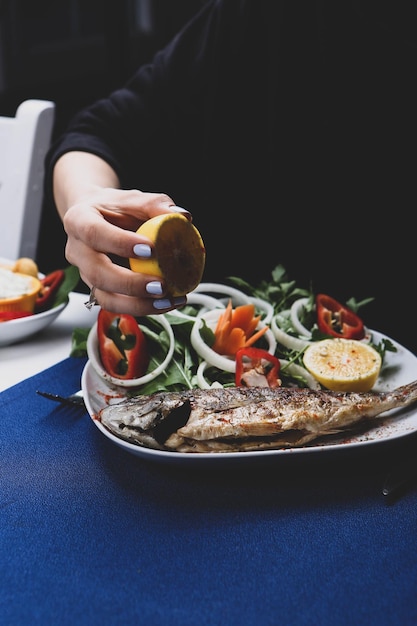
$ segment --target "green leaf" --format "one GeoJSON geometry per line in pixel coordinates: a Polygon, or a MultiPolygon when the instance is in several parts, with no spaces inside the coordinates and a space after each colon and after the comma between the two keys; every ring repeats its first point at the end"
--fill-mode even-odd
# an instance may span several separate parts
{"type": "Polygon", "coordinates": [[[51,308],[57,307],[61,304],[68,301],[69,297],[69,293],[74,290],[78,283],[80,279],[79,271],[77,267],[70,265],[63,270],[65,275],[64,280],[58,289],[56,294],[51,308]]]}
{"type": "Polygon", "coordinates": [[[373,346],[379,353],[381,355],[382,361],[384,361],[385,353],[388,351],[393,352],[397,352],[397,349],[393,343],[388,339],[382,339],[378,344],[372,343],[373,346]]]}
{"type": "Polygon", "coordinates": [[[372,297],[370,297],[358,302],[354,297],[352,297],[346,301],[346,305],[354,312],[357,313],[359,309],[374,301],[376,299],[372,297]]]}
{"type": "Polygon", "coordinates": [[[70,356],[76,357],[80,357],[87,356],[87,340],[90,329],[88,328],[74,328],[72,335],[72,342],[71,347],[70,356]]]}

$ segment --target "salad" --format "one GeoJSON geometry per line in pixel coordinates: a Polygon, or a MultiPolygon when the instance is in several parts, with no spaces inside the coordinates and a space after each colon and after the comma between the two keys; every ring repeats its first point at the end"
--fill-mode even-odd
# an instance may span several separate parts
{"type": "MultiPolygon", "coordinates": [[[[311,343],[332,337],[344,337],[367,342],[377,350],[383,360],[386,351],[396,351],[395,346],[387,338],[375,345],[371,333],[364,325],[357,311],[373,299],[358,302],[353,298],[343,305],[325,294],[315,294],[310,290],[301,288],[288,278],[285,268],[279,264],[271,273],[271,281],[263,281],[256,287],[237,277],[229,277],[229,285],[217,283],[201,283],[187,296],[187,305],[181,309],[157,316],[141,317],[136,320],[145,338],[147,355],[146,364],[148,372],[157,369],[167,358],[167,354],[171,352],[172,356],[158,376],[131,391],[135,395],[142,394],[147,395],[159,391],[180,391],[185,389],[236,386],[245,374],[245,362],[249,359],[252,363],[260,359],[266,364],[266,374],[272,387],[279,371],[279,384],[286,386],[321,388],[317,380],[306,369],[303,362],[303,353],[311,343]],[[172,332],[166,332],[154,317],[165,317],[172,332]]],[[[86,343],[89,329],[76,329],[73,334],[72,356],[86,355],[86,343]]],[[[122,349],[127,336],[113,328],[112,336],[123,357],[127,354],[122,349]]]]}

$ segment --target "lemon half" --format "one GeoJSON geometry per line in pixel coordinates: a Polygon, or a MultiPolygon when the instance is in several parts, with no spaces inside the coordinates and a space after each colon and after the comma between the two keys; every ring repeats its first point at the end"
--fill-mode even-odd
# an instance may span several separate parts
{"type": "Polygon", "coordinates": [[[336,391],[346,391],[365,392],[370,390],[376,382],[380,372],[382,363],[381,355],[370,345],[361,341],[339,338],[322,340],[311,344],[306,350],[303,357],[305,367],[325,388],[336,391]]]}
{"type": "Polygon", "coordinates": [[[176,213],[167,213],[149,219],[140,226],[136,233],[146,236],[154,243],[154,253],[152,258],[148,259],[131,258],[129,261],[132,271],[148,274],[164,280],[168,297],[176,297],[185,295],[194,289],[201,281],[205,265],[206,252],[202,237],[196,227],[183,215],[176,213]]]}

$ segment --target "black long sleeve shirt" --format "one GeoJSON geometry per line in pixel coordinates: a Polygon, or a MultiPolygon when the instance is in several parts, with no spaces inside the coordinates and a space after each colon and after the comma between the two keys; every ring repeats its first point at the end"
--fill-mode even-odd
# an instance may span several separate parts
{"type": "Polygon", "coordinates": [[[47,157],[47,191],[51,189],[52,166],[60,155],[69,150],[85,150],[103,157],[118,172],[122,187],[169,193],[178,204],[190,210],[205,242],[208,257],[204,279],[221,281],[234,274],[255,283],[268,278],[273,267],[281,262],[296,281],[342,299],[376,297],[375,309],[370,309],[370,324],[400,339],[398,304],[411,288],[407,274],[414,259],[410,252],[414,239],[406,221],[416,203],[416,100],[414,84],[416,75],[416,48],[408,22],[401,13],[401,1],[396,14],[391,16],[383,3],[361,2],[341,3],[318,0],[211,0],[151,62],[139,68],[126,85],[78,114],[47,157]]]}

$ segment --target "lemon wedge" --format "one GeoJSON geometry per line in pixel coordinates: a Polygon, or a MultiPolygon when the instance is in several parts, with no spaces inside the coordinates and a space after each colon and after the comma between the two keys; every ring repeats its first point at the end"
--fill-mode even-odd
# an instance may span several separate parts
{"type": "Polygon", "coordinates": [[[326,389],[337,391],[346,391],[365,392],[370,390],[376,382],[380,372],[382,363],[381,355],[370,345],[361,341],[338,338],[315,342],[308,346],[303,356],[303,361],[306,368],[326,389]]]}
{"type": "Polygon", "coordinates": [[[167,290],[167,296],[172,297],[183,296],[193,290],[201,281],[205,265],[205,248],[201,235],[195,226],[183,215],[176,213],[167,213],[149,219],[140,226],[137,233],[147,237],[154,243],[154,253],[152,258],[148,259],[133,258],[129,259],[130,266],[133,271],[144,273],[163,279],[167,290]]]}

